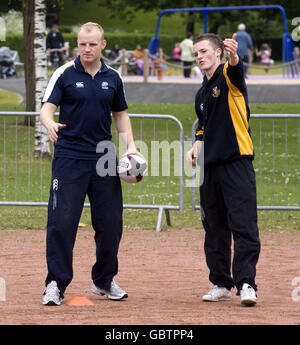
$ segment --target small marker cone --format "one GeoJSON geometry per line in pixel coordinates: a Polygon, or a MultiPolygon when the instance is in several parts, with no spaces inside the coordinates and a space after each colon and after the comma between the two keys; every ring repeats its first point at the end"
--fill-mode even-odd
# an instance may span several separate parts
{"type": "Polygon", "coordinates": [[[95,304],[87,298],[87,297],[79,295],[72,297],[66,304],[70,306],[91,306],[95,304]]]}

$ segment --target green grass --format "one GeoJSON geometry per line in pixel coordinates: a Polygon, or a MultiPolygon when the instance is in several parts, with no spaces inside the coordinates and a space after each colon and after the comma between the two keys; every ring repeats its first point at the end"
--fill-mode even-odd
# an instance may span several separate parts
{"type": "MultiPolygon", "coordinates": [[[[278,204],[299,204],[299,144],[296,139],[299,132],[299,125],[297,120],[280,120],[276,121],[251,119],[252,136],[255,148],[259,147],[260,139],[263,143],[263,153],[256,149],[256,158],[254,162],[257,175],[258,198],[259,204],[262,195],[262,201],[267,204],[273,203],[278,204]],[[276,145],[275,157],[272,153],[273,148],[273,127],[276,134],[274,138],[276,145]],[[286,126],[288,129],[289,137],[283,135],[286,126]],[[288,155],[284,157],[283,153],[286,146],[288,150],[288,155]]],[[[51,162],[46,159],[36,159],[33,155],[33,129],[22,124],[23,118],[16,123],[15,118],[3,120],[3,117],[0,121],[0,185],[0,199],[26,201],[47,201],[51,174],[51,162]],[[4,159],[4,148],[3,141],[4,125],[6,129],[6,159],[4,159]],[[15,142],[16,133],[18,138],[17,146],[15,142]],[[4,163],[6,167],[6,173],[4,176],[4,163]]],[[[123,184],[124,203],[152,203],[154,198],[155,203],[172,204],[178,203],[179,193],[179,178],[155,177],[149,175],[142,183],[134,185],[123,184]],[[154,188],[151,182],[155,182],[154,188]]],[[[0,229],[18,228],[39,229],[45,228],[47,213],[46,207],[8,207],[0,206],[0,229]]],[[[177,117],[183,125],[186,140],[191,137],[191,127],[196,118],[193,104],[130,104],[128,113],[141,113],[168,114],[177,117]]],[[[171,142],[178,139],[178,130],[172,121],[165,122],[160,120],[155,121],[155,132],[153,128],[153,120],[132,119],[135,140],[145,141],[150,148],[150,142],[154,140],[166,140],[171,142]]],[[[297,230],[300,219],[300,212],[278,211],[259,211],[259,226],[263,229],[276,231],[297,230]]],[[[199,212],[191,212],[191,189],[185,186],[184,191],[185,209],[183,213],[175,211],[171,212],[172,228],[176,229],[197,227],[202,230],[199,212]]],[[[124,225],[126,229],[155,229],[157,217],[157,210],[132,210],[124,209],[124,225]]],[[[299,113],[299,104],[250,104],[251,113],[299,113]]],[[[90,212],[89,208],[84,208],[81,220],[87,227],[91,228],[90,212]]],[[[24,106],[18,105],[2,105],[0,110],[24,110],[24,106]]],[[[174,158],[171,154],[171,176],[173,171],[174,158]]],[[[150,173],[152,166],[152,159],[148,156],[150,173]]],[[[165,164],[160,157],[160,165],[165,164]]]]}
{"type": "Polygon", "coordinates": [[[8,106],[13,105],[11,106],[18,105],[21,101],[21,97],[20,95],[16,93],[11,91],[5,90],[0,89],[0,106],[4,106],[2,105],[8,106]]]}
{"type": "Polygon", "coordinates": [[[258,63],[253,63],[253,65],[250,70],[250,73],[253,75],[281,75],[282,73],[282,69],[281,62],[273,65],[271,69],[267,72],[266,73],[264,69],[262,69],[262,65],[258,63]]]}

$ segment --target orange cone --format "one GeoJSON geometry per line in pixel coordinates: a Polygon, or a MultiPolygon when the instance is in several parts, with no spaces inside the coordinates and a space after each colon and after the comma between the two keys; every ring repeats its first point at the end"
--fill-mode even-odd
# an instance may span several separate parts
{"type": "Polygon", "coordinates": [[[72,297],[66,304],[70,306],[90,306],[94,305],[94,303],[84,296],[78,295],[73,297],[72,297]]]}

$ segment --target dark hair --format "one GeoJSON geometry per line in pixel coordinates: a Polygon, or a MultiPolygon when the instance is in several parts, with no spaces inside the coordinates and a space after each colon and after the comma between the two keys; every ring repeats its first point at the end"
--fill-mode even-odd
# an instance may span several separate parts
{"type": "Polygon", "coordinates": [[[221,53],[220,57],[221,61],[224,55],[224,44],[222,40],[218,35],[211,33],[205,33],[207,34],[202,34],[197,37],[193,40],[193,44],[195,44],[201,41],[208,40],[213,46],[216,49],[220,48],[222,52],[221,53]]]}
{"type": "Polygon", "coordinates": [[[194,35],[190,32],[187,32],[186,34],[186,38],[190,38],[194,35]]]}

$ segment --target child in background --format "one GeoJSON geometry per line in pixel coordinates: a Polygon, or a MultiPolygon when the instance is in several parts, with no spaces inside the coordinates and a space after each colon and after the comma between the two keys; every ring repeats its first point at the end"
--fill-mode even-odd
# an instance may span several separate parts
{"type": "Polygon", "coordinates": [[[260,57],[260,63],[266,65],[265,72],[268,72],[270,68],[271,65],[274,64],[274,60],[272,59],[271,58],[271,51],[272,51],[268,44],[264,43],[264,45],[263,43],[259,52],[257,48],[255,50],[255,55],[260,57]]]}
{"type": "Polygon", "coordinates": [[[175,61],[181,61],[181,50],[179,46],[179,43],[175,43],[175,45],[172,51],[172,60],[175,61]]]}

